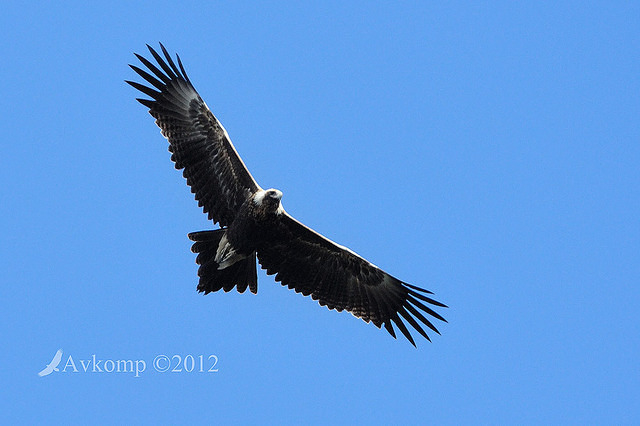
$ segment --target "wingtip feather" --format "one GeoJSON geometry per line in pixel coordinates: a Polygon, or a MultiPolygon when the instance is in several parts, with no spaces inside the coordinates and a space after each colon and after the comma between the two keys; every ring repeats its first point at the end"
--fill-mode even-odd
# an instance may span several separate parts
{"type": "Polygon", "coordinates": [[[428,314],[444,322],[448,322],[442,316],[432,309],[422,303],[421,302],[410,295],[407,296],[407,301],[411,303],[417,307],[421,309],[428,314]]]}
{"type": "Polygon", "coordinates": [[[397,312],[394,317],[391,318],[393,321],[398,327],[403,334],[409,341],[414,347],[417,347],[413,338],[406,327],[402,321],[399,317],[398,318],[397,312]]]}
{"type": "Polygon", "coordinates": [[[400,308],[398,312],[399,312],[401,316],[405,318],[416,331],[417,331],[425,338],[430,342],[431,342],[431,340],[428,335],[420,325],[404,308],[400,308]]]}

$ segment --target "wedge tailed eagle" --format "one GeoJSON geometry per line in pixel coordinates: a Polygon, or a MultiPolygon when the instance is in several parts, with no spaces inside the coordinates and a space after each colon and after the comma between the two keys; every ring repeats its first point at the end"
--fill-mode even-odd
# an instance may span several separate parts
{"type": "Polygon", "coordinates": [[[263,189],[252,176],[235,149],[225,129],[204,102],[189,79],[178,55],[174,61],[161,43],[162,56],[147,44],[156,65],[141,55],[134,54],[147,69],[129,65],[148,85],[126,81],[151,99],[136,99],[147,108],[169,143],[169,150],[176,169],[181,169],[199,205],[212,221],[220,225],[220,229],[194,232],[187,235],[194,242],[192,250],[197,256],[199,282],[196,290],[206,294],[223,289],[226,293],[235,287],[242,294],[248,287],[253,294],[257,293],[257,260],[268,275],[275,274],[275,281],[317,301],[331,310],[346,311],[379,328],[383,326],[395,338],[392,322],[415,347],[415,342],[403,320],[430,341],[424,326],[439,334],[438,330],[427,316],[447,321],[429,306],[447,307],[429,296],[434,293],[395,278],[349,249],[332,241],[301,223],[286,212],[281,204],[282,192],[276,189],[263,189]]]}
{"type": "Polygon", "coordinates": [[[41,371],[37,374],[41,377],[51,374],[54,371],[59,371],[58,365],[60,364],[62,357],[63,352],[62,349],[58,349],[51,362],[41,371]]]}

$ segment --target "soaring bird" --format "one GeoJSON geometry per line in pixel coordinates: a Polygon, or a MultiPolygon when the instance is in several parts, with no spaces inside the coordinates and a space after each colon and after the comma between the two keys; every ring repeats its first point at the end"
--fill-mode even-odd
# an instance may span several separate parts
{"type": "Polygon", "coordinates": [[[41,371],[37,374],[41,377],[51,374],[54,371],[59,371],[58,366],[60,364],[62,357],[63,352],[62,349],[58,349],[51,362],[41,371]]]}
{"type": "Polygon", "coordinates": [[[149,86],[131,81],[126,82],[151,99],[136,99],[147,108],[167,141],[176,169],[181,169],[199,205],[212,221],[220,225],[220,229],[194,232],[187,235],[194,243],[191,251],[197,254],[199,283],[196,290],[206,294],[223,289],[226,293],[235,287],[242,294],[248,287],[253,294],[257,293],[257,275],[256,258],[268,275],[275,274],[275,280],[331,309],[345,310],[380,329],[382,325],[395,338],[392,322],[415,347],[415,342],[402,319],[426,339],[431,340],[422,325],[440,334],[426,314],[443,322],[447,321],[429,306],[447,307],[429,296],[432,292],[397,279],[349,249],[332,241],[301,223],[286,212],[282,205],[282,192],[276,189],[263,189],[252,176],[238,154],[225,129],[213,114],[193,86],[178,55],[175,62],[161,43],[162,56],[147,44],[156,65],[141,55],[134,54],[147,69],[129,65],[149,86]]]}

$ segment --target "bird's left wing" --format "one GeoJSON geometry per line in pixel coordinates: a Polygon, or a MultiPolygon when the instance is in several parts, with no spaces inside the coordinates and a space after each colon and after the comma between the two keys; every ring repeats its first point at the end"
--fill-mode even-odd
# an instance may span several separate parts
{"type": "Polygon", "coordinates": [[[126,82],[152,99],[137,99],[147,107],[170,144],[169,149],[177,169],[184,169],[183,175],[203,210],[215,222],[219,222],[222,227],[230,224],[241,206],[248,197],[260,188],[236,151],[225,129],[209,109],[191,83],[178,56],[176,65],[162,44],[163,59],[153,48],[147,46],[158,66],[140,55],[135,54],[149,72],[130,64],[132,69],[148,82],[152,87],[130,81],[126,82]]]}
{"type": "Polygon", "coordinates": [[[346,310],[367,322],[371,322],[379,328],[383,325],[392,336],[396,337],[392,325],[392,321],[410,342],[415,346],[413,339],[402,319],[427,339],[430,340],[420,323],[439,334],[438,330],[424,314],[446,322],[444,318],[426,304],[445,307],[447,306],[425,295],[432,292],[398,280],[350,250],[330,240],[299,222],[285,212],[269,232],[268,242],[258,249],[258,258],[261,265],[269,274],[276,274],[275,280],[306,296],[310,295],[322,305],[339,311],[346,310]]]}
{"type": "Polygon", "coordinates": [[[60,362],[62,357],[63,351],[60,349],[59,349],[54,356],[51,363],[52,365],[57,366],[60,362]]]}

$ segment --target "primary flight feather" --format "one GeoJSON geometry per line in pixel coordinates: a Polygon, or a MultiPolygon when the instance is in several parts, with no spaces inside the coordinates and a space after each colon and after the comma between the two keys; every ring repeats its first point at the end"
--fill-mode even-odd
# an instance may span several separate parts
{"type": "Polygon", "coordinates": [[[297,221],[284,210],[281,202],[282,192],[275,189],[263,190],[253,178],[235,149],[226,131],[210,110],[192,85],[178,56],[173,60],[161,43],[162,54],[147,46],[157,65],[140,55],[135,55],[146,68],[129,66],[151,86],[126,81],[150,98],[137,100],[147,107],[169,143],[169,151],[177,169],[181,169],[199,205],[214,223],[219,223],[220,229],[190,233],[189,237],[193,242],[192,251],[197,254],[199,282],[198,291],[208,293],[220,290],[229,291],[235,287],[241,293],[248,289],[257,294],[257,275],[256,258],[268,274],[276,274],[275,280],[331,309],[345,310],[379,328],[383,325],[392,336],[396,337],[392,322],[415,347],[415,342],[403,320],[424,337],[430,340],[424,326],[439,334],[437,329],[427,316],[447,322],[429,306],[447,307],[428,296],[432,292],[398,280],[347,248],[332,241],[297,221]]]}

